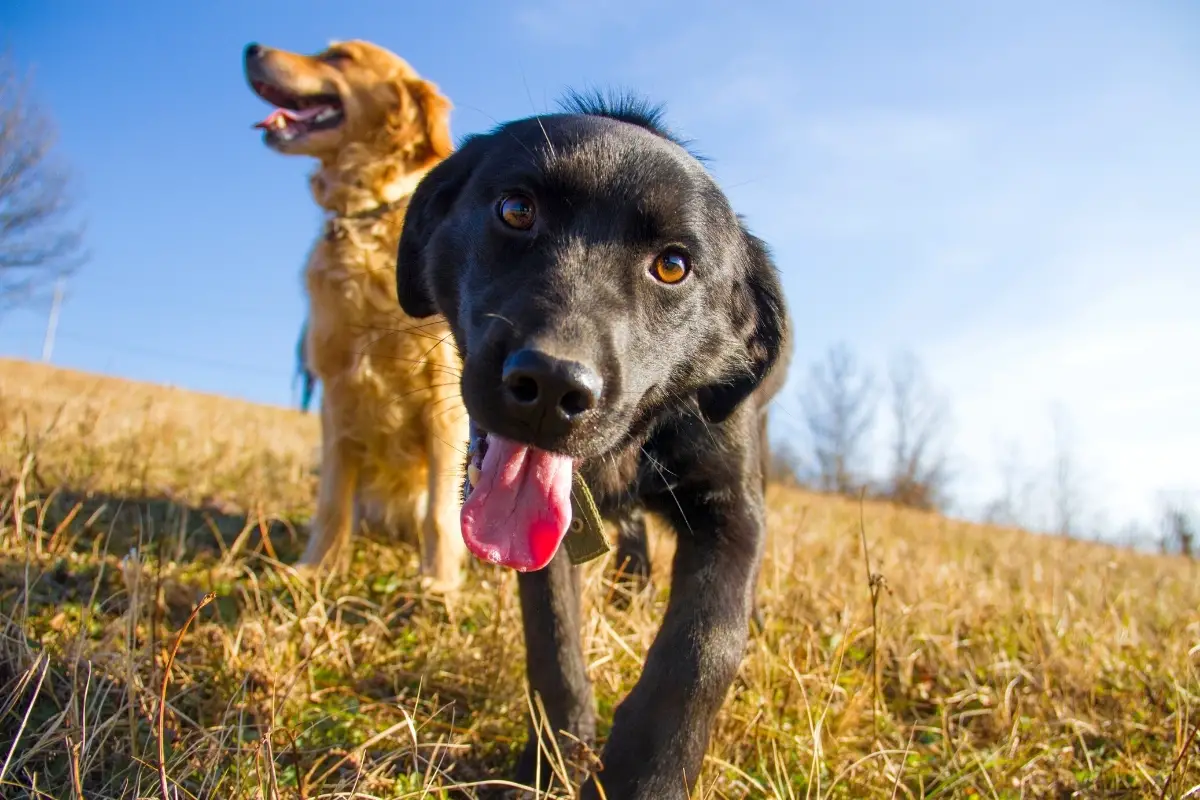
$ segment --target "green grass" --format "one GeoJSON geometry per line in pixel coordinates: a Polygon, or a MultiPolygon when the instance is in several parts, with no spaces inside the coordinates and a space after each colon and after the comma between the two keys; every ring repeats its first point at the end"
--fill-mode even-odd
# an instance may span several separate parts
{"type": "MultiPolygon", "coordinates": [[[[0,763],[4,798],[159,798],[158,749],[161,735],[170,795],[182,798],[319,798],[482,797],[509,778],[529,710],[513,575],[475,561],[463,596],[451,606],[421,593],[413,548],[371,533],[358,537],[349,573],[316,584],[287,568],[302,549],[313,493],[317,421],[291,411],[0,360],[0,763]],[[216,595],[185,631],[168,677],[162,730],[157,726],[164,667],[188,616],[209,591],[216,595]]],[[[722,711],[697,795],[710,798],[943,797],[1200,797],[1200,567],[1183,560],[973,524],[772,486],[767,559],[759,592],[766,629],[753,635],[745,662],[722,711]],[[876,631],[863,549],[864,533],[877,581],[876,631]]],[[[584,643],[604,722],[636,677],[665,603],[671,539],[654,534],[657,590],[620,611],[604,602],[612,588],[603,564],[588,565],[584,643]]],[[[563,770],[577,775],[590,757],[582,748],[562,754],[563,770]]]]}

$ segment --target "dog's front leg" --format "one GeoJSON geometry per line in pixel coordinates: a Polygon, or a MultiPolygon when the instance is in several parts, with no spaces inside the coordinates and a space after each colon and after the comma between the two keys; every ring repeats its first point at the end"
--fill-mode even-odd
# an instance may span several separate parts
{"type": "Polygon", "coordinates": [[[583,798],[600,798],[594,781],[598,781],[609,800],[685,800],[698,776],[714,722],[743,657],[747,640],[752,590],[760,550],[758,542],[763,534],[762,506],[751,487],[751,497],[729,498],[730,493],[708,492],[701,498],[681,492],[673,521],[679,534],[668,606],[662,626],[649,650],[641,678],[616,710],[612,729],[602,756],[603,768],[583,789],[583,798]]]}
{"type": "Polygon", "coordinates": [[[322,401],[322,448],[317,503],[309,541],[304,554],[297,566],[304,568],[317,568],[331,565],[338,569],[349,561],[350,542],[355,516],[354,509],[359,467],[357,450],[338,432],[335,399],[328,395],[322,401]]]}
{"type": "Polygon", "coordinates": [[[427,587],[434,592],[454,592],[461,586],[467,551],[461,532],[460,520],[462,489],[462,450],[469,434],[464,413],[453,417],[444,411],[444,404],[431,402],[427,411],[428,501],[421,533],[421,567],[427,587]]]}
{"type": "Polygon", "coordinates": [[[526,670],[531,692],[542,700],[547,718],[539,730],[531,728],[530,737],[517,767],[517,781],[532,786],[537,779],[541,788],[547,788],[554,773],[547,756],[555,753],[554,744],[545,738],[545,724],[554,732],[567,731],[588,745],[594,741],[595,713],[592,687],[587,675],[581,640],[580,585],[577,571],[571,564],[565,549],[561,550],[543,570],[520,574],[518,579],[526,652],[526,670]]]}

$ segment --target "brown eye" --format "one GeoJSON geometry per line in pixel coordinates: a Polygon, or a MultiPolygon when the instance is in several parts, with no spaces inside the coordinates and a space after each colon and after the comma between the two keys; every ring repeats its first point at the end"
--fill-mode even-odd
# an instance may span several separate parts
{"type": "Polygon", "coordinates": [[[532,199],[526,195],[520,194],[513,194],[503,197],[498,207],[499,216],[506,225],[512,228],[523,231],[528,230],[533,226],[535,218],[535,211],[532,199]]]}
{"type": "Polygon", "coordinates": [[[353,60],[349,53],[342,51],[329,51],[321,56],[319,60],[334,66],[338,66],[353,60]]]}
{"type": "Polygon", "coordinates": [[[652,272],[655,278],[664,284],[676,284],[683,280],[691,270],[687,257],[682,253],[675,251],[668,251],[657,256],[653,264],[652,272]]]}

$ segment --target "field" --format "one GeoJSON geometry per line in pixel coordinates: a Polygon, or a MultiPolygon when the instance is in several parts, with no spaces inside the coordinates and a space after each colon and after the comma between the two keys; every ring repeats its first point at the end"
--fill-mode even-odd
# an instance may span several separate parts
{"type": "MultiPolygon", "coordinates": [[[[162,798],[161,751],[167,796],[182,798],[394,798],[495,796],[509,774],[528,714],[515,581],[497,568],[474,562],[466,595],[449,605],[419,590],[414,549],[372,534],[358,538],[350,573],[317,584],[288,569],[301,550],[315,486],[317,420],[292,411],[0,359],[0,795],[6,798],[162,798]]],[[[698,795],[706,798],[945,797],[1200,797],[1200,567],[1190,562],[772,487],[768,555],[759,590],[766,629],[753,632],[744,665],[722,711],[698,795]]],[[[615,608],[604,563],[589,564],[585,645],[603,722],[635,679],[665,600],[670,538],[655,534],[655,589],[615,608]]],[[[582,749],[558,755],[563,772],[588,763],[582,749]]]]}

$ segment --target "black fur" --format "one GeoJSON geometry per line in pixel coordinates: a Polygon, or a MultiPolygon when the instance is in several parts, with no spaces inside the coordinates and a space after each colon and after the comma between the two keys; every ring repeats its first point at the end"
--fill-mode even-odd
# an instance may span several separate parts
{"type": "MultiPolygon", "coordinates": [[[[472,421],[485,430],[574,457],[604,513],[623,532],[618,556],[646,573],[644,511],[668,520],[678,536],[669,603],[640,679],[617,709],[598,775],[607,798],[684,798],[696,780],[714,721],[744,654],[764,540],[767,403],[782,383],[790,355],[789,324],[777,271],[765,246],[748,232],[702,164],[663,126],[661,110],[635,99],[572,95],[561,114],[518,120],[468,139],[419,184],[408,210],[398,254],[398,300],[410,316],[446,315],[464,363],[462,390],[472,421]],[[500,372],[507,356],[522,347],[585,366],[604,379],[600,402],[568,423],[532,426],[506,411],[500,372]],[[501,196],[517,189],[533,197],[537,218],[528,232],[505,227],[496,211],[501,196]],[[666,285],[650,277],[653,258],[667,248],[683,248],[691,257],[692,273],[679,284],[666,285]]],[[[578,580],[562,551],[545,570],[519,575],[529,682],[545,703],[552,727],[591,742],[595,734],[594,701],[580,646],[578,580]]],[[[532,737],[518,765],[518,779],[532,781],[539,755],[532,737]]],[[[582,796],[599,796],[590,779],[582,796]]]]}
{"type": "Polygon", "coordinates": [[[665,107],[660,104],[653,104],[643,97],[631,92],[611,92],[607,94],[598,89],[590,91],[569,91],[559,105],[563,113],[605,117],[638,126],[674,143],[686,150],[697,160],[704,161],[703,157],[692,149],[692,142],[679,136],[665,124],[665,107]]]}

